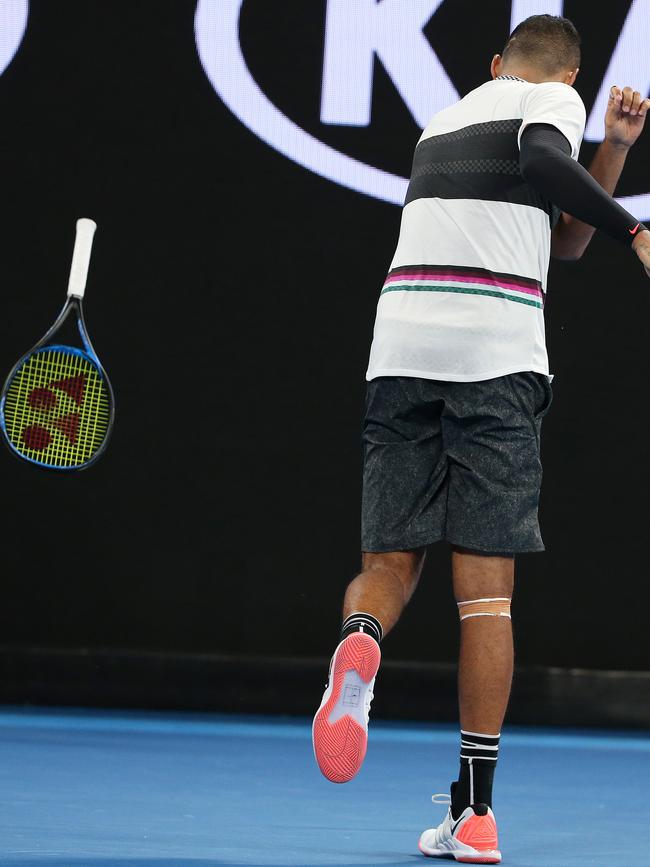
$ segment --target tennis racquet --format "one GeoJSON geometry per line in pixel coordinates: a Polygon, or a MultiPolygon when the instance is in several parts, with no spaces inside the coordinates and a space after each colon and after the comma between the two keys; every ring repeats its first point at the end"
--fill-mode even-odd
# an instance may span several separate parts
{"type": "Polygon", "coordinates": [[[114,403],[111,385],[92,345],[86,329],[82,305],[96,223],[88,218],[78,219],[66,304],[49,330],[28,353],[21,358],[10,372],[0,396],[0,426],[10,450],[18,457],[40,467],[57,470],[78,470],[93,464],[105,450],[114,420],[114,403]],[[75,317],[81,347],[71,346],[64,339],[64,326],[69,317],[75,317]]]}

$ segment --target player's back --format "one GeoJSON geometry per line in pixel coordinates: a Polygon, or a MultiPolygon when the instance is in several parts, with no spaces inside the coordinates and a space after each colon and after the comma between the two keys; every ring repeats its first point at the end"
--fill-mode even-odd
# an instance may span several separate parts
{"type": "Polygon", "coordinates": [[[584,106],[573,88],[559,83],[534,84],[504,75],[477,88],[455,104],[437,114],[427,126],[416,148],[397,249],[380,300],[368,376],[402,375],[451,380],[481,380],[525,369],[548,373],[544,334],[543,308],[554,208],[523,179],[519,167],[519,135],[529,123],[553,123],[568,137],[576,159],[584,125],[584,106]]]}

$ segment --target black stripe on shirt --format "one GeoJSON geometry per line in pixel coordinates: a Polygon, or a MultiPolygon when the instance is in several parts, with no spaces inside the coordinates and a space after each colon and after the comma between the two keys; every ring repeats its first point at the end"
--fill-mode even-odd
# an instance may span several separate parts
{"type": "Polygon", "coordinates": [[[486,277],[498,281],[502,280],[519,284],[541,290],[543,286],[539,280],[505,272],[498,272],[474,266],[416,264],[399,266],[390,270],[387,276],[417,274],[430,274],[434,276],[442,272],[454,274],[461,278],[469,278],[473,276],[486,277]]]}
{"type": "Polygon", "coordinates": [[[405,204],[422,198],[469,199],[504,202],[538,208],[546,213],[553,223],[559,214],[552,204],[524,180],[520,170],[517,137],[522,119],[506,119],[470,125],[448,133],[430,137],[419,144],[415,152],[411,177],[405,204]]]}

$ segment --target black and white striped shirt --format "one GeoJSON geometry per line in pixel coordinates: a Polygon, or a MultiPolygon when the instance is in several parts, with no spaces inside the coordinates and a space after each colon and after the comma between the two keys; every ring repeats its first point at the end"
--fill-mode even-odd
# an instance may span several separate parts
{"type": "Polygon", "coordinates": [[[562,132],[571,144],[573,159],[577,159],[586,117],[583,102],[573,88],[558,82],[533,84],[512,76],[502,76],[479,87],[457,103],[437,114],[427,126],[416,148],[397,249],[379,300],[367,379],[393,374],[456,381],[474,381],[530,370],[548,374],[543,313],[552,224],[557,215],[553,206],[522,178],[519,166],[519,140],[525,127],[534,123],[552,124],[562,132]]]}

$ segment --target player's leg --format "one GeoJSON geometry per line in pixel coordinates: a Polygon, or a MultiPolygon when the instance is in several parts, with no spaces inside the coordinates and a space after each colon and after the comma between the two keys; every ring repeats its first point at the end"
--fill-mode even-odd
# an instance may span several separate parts
{"type": "Polygon", "coordinates": [[[427,855],[447,855],[468,863],[499,863],[496,823],[492,811],[492,783],[497,762],[500,731],[509,696],[512,676],[513,654],[510,608],[514,577],[514,555],[519,552],[543,550],[537,513],[541,481],[540,444],[541,419],[550,405],[551,393],[547,380],[535,373],[510,375],[483,382],[459,384],[454,401],[448,402],[444,431],[450,465],[447,539],[452,543],[454,588],[461,620],[461,649],[459,669],[459,700],[461,712],[461,767],[458,781],[452,784],[451,807],[440,827],[423,832],[419,848],[427,855]]]}
{"type": "Polygon", "coordinates": [[[395,624],[416,587],[425,556],[424,548],[416,550],[363,555],[363,570],[349,585],[345,597],[340,641],[332,658],[327,688],[313,722],[313,739],[315,756],[321,772],[332,782],[347,782],[358,772],[366,754],[368,718],[375,680],[381,657],[379,645],[383,637],[395,624]]]}
{"type": "Polygon", "coordinates": [[[510,605],[514,582],[514,557],[486,556],[455,549],[452,554],[452,566],[454,593],[459,609],[461,635],[458,678],[461,733],[461,766],[459,780],[453,792],[452,813],[456,819],[470,804],[485,804],[492,807],[492,787],[497,758],[500,733],[510,695],[514,654],[510,605]]]}
{"type": "Polygon", "coordinates": [[[483,556],[456,548],[452,554],[452,568],[454,595],[459,607],[461,637],[459,663],[459,699],[461,728],[467,731],[485,731],[497,736],[501,729],[510,694],[514,656],[511,618],[498,610],[507,606],[480,605],[472,606],[472,601],[486,599],[511,600],[514,583],[514,556],[483,556]]]}
{"type": "Polygon", "coordinates": [[[341,638],[332,659],[328,684],[314,720],[313,740],[316,759],[323,774],[333,782],[346,782],[358,772],[366,753],[368,714],[380,658],[379,642],[396,623],[416,587],[424,560],[426,545],[441,538],[444,531],[445,483],[446,473],[440,431],[440,415],[445,401],[434,397],[435,385],[415,378],[386,377],[369,382],[364,433],[364,462],[362,526],[363,571],[350,583],[345,596],[341,638]]]}
{"type": "Polygon", "coordinates": [[[461,763],[458,781],[452,784],[450,811],[440,827],[424,832],[420,840],[420,847],[424,854],[434,855],[453,854],[456,860],[472,863],[500,863],[496,823],[492,811],[492,788],[498,753],[500,733],[510,694],[513,668],[513,645],[510,606],[514,582],[514,556],[487,556],[454,547],[452,554],[452,569],[454,593],[458,606],[461,634],[458,678],[461,732],[461,763]]]}
{"type": "Polygon", "coordinates": [[[382,637],[386,636],[398,620],[416,588],[425,558],[425,548],[421,548],[410,551],[401,551],[385,553],[363,552],[362,571],[349,585],[345,595],[343,609],[343,623],[360,612],[367,612],[374,616],[381,625],[382,637]]]}

